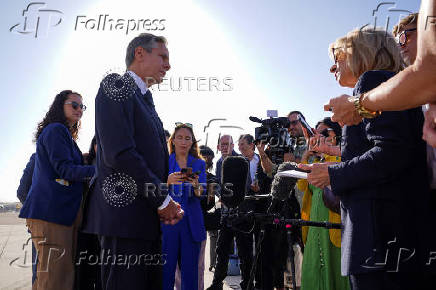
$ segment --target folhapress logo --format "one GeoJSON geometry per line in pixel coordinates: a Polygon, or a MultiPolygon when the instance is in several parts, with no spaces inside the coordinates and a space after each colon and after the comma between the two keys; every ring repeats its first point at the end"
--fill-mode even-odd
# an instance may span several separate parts
{"type": "Polygon", "coordinates": [[[18,23],[14,25],[10,28],[10,32],[13,32],[21,34],[32,34],[36,38],[43,33],[46,37],[50,28],[57,26],[62,22],[62,17],[63,13],[59,10],[47,9],[46,7],[46,3],[42,2],[32,2],[23,10],[22,14],[23,18],[22,22],[18,23]]]}
{"type": "MultiPolygon", "coordinates": [[[[79,15],[75,17],[75,22],[73,27],[74,31],[84,31],[88,32],[105,31],[115,31],[124,32],[127,36],[130,32],[143,31],[161,31],[165,30],[165,25],[166,19],[148,18],[140,18],[136,19],[128,18],[113,18],[108,14],[101,14],[96,17],[89,17],[85,15],[79,15]]],[[[12,32],[23,35],[33,35],[34,39],[40,36],[47,36],[50,29],[59,25],[62,21],[63,12],[56,10],[47,8],[47,4],[44,2],[31,2],[22,12],[22,21],[9,28],[10,32],[12,32]]]]}
{"type": "Polygon", "coordinates": [[[116,19],[112,18],[109,14],[101,14],[97,17],[88,17],[84,15],[80,15],[76,17],[75,26],[74,30],[114,31],[123,31],[127,36],[130,32],[139,31],[154,31],[158,30],[161,31],[165,29],[165,23],[166,19],[126,19],[120,18],[116,19]]]}

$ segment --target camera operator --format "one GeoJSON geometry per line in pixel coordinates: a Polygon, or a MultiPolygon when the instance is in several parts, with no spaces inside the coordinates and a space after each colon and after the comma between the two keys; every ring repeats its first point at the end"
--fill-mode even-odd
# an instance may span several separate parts
{"type": "Polygon", "coordinates": [[[295,149],[293,155],[295,159],[296,160],[291,160],[300,163],[303,155],[307,148],[306,142],[304,136],[301,124],[299,117],[305,120],[305,118],[303,114],[299,111],[292,111],[288,114],[288,118],[290,122],[290,127],[289,125],[288,131],[291,137],[295,139],[296,143],[295,149]]]}
{"type": "MultiPolygon", "coordinates": [[[[288,248],[286,233],[283,229],[270,227],[266,228],[265,237],[262,243],[262,251],[260,256],[261,274],[257,270],[256,277],[256,281],[261,281],[262,289],[273,289],[274,286],[278,289],[283,288],[283,278],[287,256],[288,248]]],[[[290,122],[287,128],[288,133],[293,140],[291,144],[292,149],[284,148],[282,162],[300,162],[307,147],[300,118],[305,119],[300,111],[291,111],[287,116],[290,122]]],[[[259,169],[256,176],[261,189],[260,193],[269,193],[272,180],[277,171],[280,162],[275,163],[271,160],[281,160],[274,157],[274,144],[270,144],[265,150],[266,143],[261,141],[256,144],[260,156],[259,169]]],[[[300,215],[300,207],[303,194],[296,186],[295,194],[291,195],[279,208],[275,208],[273,212],[279,212],[289,216],[287,218],[295,218],[295,214],[300,215]]],[[[296,276],[297,284],[300,284],[302,252],[301,254],[302,241],[300,232],[294,242],[300,245],[300,248],[294,247],[296,249],[295,258],[297,262],[296,267],[297,267],[296,276]]],[[[266,212],[266,208],[261,208],[258,203],[256,211],[266,212]]]]}
{"type": "MultiPolygon", "coordinates": [[[[240,261],[241,277],[241,281],[240,285],[242,289],[246,289],[248,285],[253,259],[253,235],[236,231],[229,227],[224,223],[219,231],[216,251],[217,257],[212,285],[207,290],[223,290],[223,280],[226,278],[228,269],[229,255],[232,251],[233,241],[236,237],[237,250],[240,261]]],[[[218,145],[218,149],[223,156],[218,160],[216,168],[216,175],[219,182],[221,182],[222,169],[223,160],[229,156],[238,156],[238,154],[233,150],[234,146],[232,137],[229,135],[223,135],[219,140],[218,145]]],[[[251,210],[248,203],[244,201],[239,207],[239,210],[243,211],[247,211],[251,210]]],[[[222,212],[224,216],[226,211],[226,206],[222,203],[222,212]]],[[[251,179],[249,173],[247,177],[248,181],[247,185],[251,185],[251,179]]]]}

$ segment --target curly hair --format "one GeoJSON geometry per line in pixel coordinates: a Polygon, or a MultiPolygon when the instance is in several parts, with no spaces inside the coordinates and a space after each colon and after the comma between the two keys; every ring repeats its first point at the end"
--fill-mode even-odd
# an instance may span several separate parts
{"type": "Polygon", "coordinates": [[[168,140],[168,148],[169,154],[171,154],[175,152],[175,146],[172,141],[173,141],[178,130],[179,130],[183,128],[189,129],[187,130],[190,131],[192,138],[192,145],[189,151],[189,154],[198,159],[200,159],[204,160],[205,159],[201,156],[200,151],[198,146],[198,142],[195,137],[193,130],[193,129],[185,124],[182,124],[177,126],[176,127],[174,131],[168,140]]]}
{"type": "Polygon", "coordinates": [[[77,93],[70,90],[65,90],[56,95],[54,100],[44,118],[37,126],[37,130],[36,130],[34,138],[35,143],[43,130],[46,126],[52,123],[60,123],[65,125],[69,130],[74,140],[78,140],[78,133],[81,124],[80,120],[71,127],[68,123],[64,113],[64,104],[70,94],[74,94],[81,97],[81,95],[77,93]]]}

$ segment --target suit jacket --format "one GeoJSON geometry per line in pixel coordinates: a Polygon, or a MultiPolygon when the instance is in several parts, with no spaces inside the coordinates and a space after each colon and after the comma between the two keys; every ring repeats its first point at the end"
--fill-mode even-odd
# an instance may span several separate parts
{"type": "MultiPolygon", "coordinates": [[[[328,167],[332,190],[341,200],[341,216],[343,227],[341,249],[342,254],[341,261],[342,274],[346,275],[377,271],[397,271],[399,250],[403,248],[416,251],[409,260],[405,261],[409,252],[403,251],[398,271],[416,270],[420,254],[420,235],[428,229],[423,231],[420,225],[426,211],[422,201],[428,197],[428,193],[425,144],[422,139],[423,114],[421,108],[416,108],[405,111],[385,112],[375,119],[364,119],[360,125],[343,127],[342,162],[328,167]]],[[[395,73],[384,71],[368,71],[361,76],[356,84],[354,94],[365,93],[392,77],[395,73]]]]}
{"type": "MultiPolygon", "coordinates": [[[[175,185],[171,187],[169,193],[173,200],[179,203],[184,211],[184,219],[187,219],[192,239],[197,242],[200,242],[206,239],[206,233],[204,225],[204,220],[200,202],[200,198],[195,196],[192,186],[189,186],[189,183],[184,183],[181,185],[175,185]]],[[[192,172],[200,171],[199,177],[199,181],[206,190],[206,179],[205,162],[190,155],[188,155],[187,166],[192,168],[192,172]]],[[[181,169],[176,161],[175,152],[169,156],[169,174],[180,171],[181,169]]],[[[171,232],[173,226],[169,225],[162,225],[164,234],[168,231],[171,232]]],[[[207,191],[203,191],[203,195],[205,195],[207,191]]]]}
{"type": "Polygon", "coordinates": [[[102,235],[129,238],[141,238],[149,240],[156,240],[160,234],[160,223],[157,210],[167,196],[167,192],[158,190],[161,183],[166,183],[168,175],[168,151],[162,123],[156,112],[150,91],[143,96],[130,75],[127,73],[122,76],[110,75],[106,78],[119,78],[119,82],[124,82],[126,91],[123,99],[117,99],[112,96],[112,92],[106,88],[108,79],[103,80],[95,100],[96,112],[97,170],[97,177],[92,182],[89,196],[85,211],[83,231],[102,235]]]}
{"type": "Polygon", "coordinates": [[[94,166],[83,165],[83,157],[81,152],[66,126],[60,123],[51,123],[44,128],[37,141],[36,148],[35,168],[34,169],[31,188],[21,210],[19,217],[24,218],[40,219],[46,221],[64,225],[71,226],[76,218],[82,199],[83,190],[86,179],[92,177],[95,171],[94,166]]]}
{"type": "Polygon", "coordinates": [[[36,153],[33,153],[30,158],[23,172],[23,174],[20,180],[20,182],[19,186],[17,190],[17,197],[20,201],[23,205],[24,204],[32,183],[32,178],[34,170],[35,162],[35,157],[36,153]]]}

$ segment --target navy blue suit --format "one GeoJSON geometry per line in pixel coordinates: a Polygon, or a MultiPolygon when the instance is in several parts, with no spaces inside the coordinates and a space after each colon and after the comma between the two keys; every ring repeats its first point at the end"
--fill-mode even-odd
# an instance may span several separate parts
{"type": "MultiPolygon", "coordinates": [[[[107,77],[101,84],[95,100],[96,114],[97,168],[97,175],[91,186],[89,197],[85,211],[83,231],[100,235],[101,250],[110,249],[112,254],[131,255],[161,255],[160,234],[160,221],[158,216],[157,209],[166,198],[167,192],[160,192],[155,191],[145,192],[146,184],[151,188],[166,182],[168,175],[168,152],[162,124],[156,112],[150,90],[143,96],[130,75],[127,73],[118,79],[128,89],[127,94],[123,100],[115,99],[111,92],[105,89],[105,85],[113,75],[107,77]]],[[[102,265],[102,281],[104,289],[116,289],[120,287],[127,289],[143,289],[147,286],[154,289],[159,289],[160,278],[159,269],[152,273],[147,270],[155,267],[143,264],[127,269],[121,265],[102,265]]]]}
{"type": "Polygon", "coordinates": [[[36,153],[33,153],[30,158],[23,172],[23,174],[20,180],[20,182],[19,186],[17,190],[17,197],[22,204],[24,204],[32,183],[32,178],[34,170],[35,164],[35,159],[36,153]]]}
{"type": "MultiPolygon", "coordinates": [[[[34,170],[35,164],[35,159],[36,153],[33,153],[30,158],[23,172],[18,189],[17,190],[17,197],[20,201],[23,205],[26,199],[32,183],[32,178],[34,170]]],[[[36,250],[34,245],[32,242],[32,283],[34,282],[36,278],[37,264],[37,259],[36,250]]]]}
{"type": "MultiPolygon", "coordinates": [[[[373,119],[364,119],[360,125],[343,127],[342,162],[328,167],[333,192],[341,198],[341,214],[343,226],[341,252],[341,266],[343,275],[355,275],[369,273],[378,273],[386,271],[418,271],[422,265],[422,242],[426,231],[425,222],[427,211],[428,192],[426,161],[426,148],[422,138],[423,113],[420,107],[404,111],[384,112],[378,117],[373,119]],[[406,259],[411,252],[404,250],[398,263],[400,247],[416,251],[410,259],[406,259]]],[[[360,77],[354,91],[355,95],[368,91],[392,77],[395,73],[384,71],[368,71],[360,77]]]]}
{"type": "Polygon", "coordinates": [[[71,226],[75,220],[81,204],[84,187],[86,179],[92,177],[95,171],[94,166],[83,165],[83,157],[81,152],[66,126],[60,123],[51,123],[44,128],[37,141],[36,148],[35,168],[34,169],[31,188],[21,210],[19,217],[33,219],[38,219],[67,226],[71,226]],[[61,179],[68,181],[69,185],[64,185],[57,182],[56,179],[61,179]]]}
{"type": "MultiPolygon", "coordinates": [[[[165,199],[167,192],[145,195],[145,183],[153,184],[157,187],[162,183],[166,183],[168,175],[168,152],[162,124],[155,110],[151,95],[143,97],[139,89],[135,84],[133,95],[122,101],[113,100],[105,91],[101,85],[95,100],[96,115],[97,167],[97,176],[93,182],[86,213],[84,227],[85,231],[101,235],[152,240],[158,239],[160,234],[160,221],[157,213],[157,209],[165,199]],[[128,197],[136,195],[129,203],[122,203],[118,206],[106,190],[111,190],[104,184],[112,178],[123,181],[117,177],[118,173],[125,174],[127,183],[136,186],[136,190],[129,190],[126,185],[124,193],[128,197]]],[[[132,78],[126,73],[123,77],[132,78]]]]}
{"type": "MultiPolygon", "coordinates": [[[[198,288],[198,262],[201,242],[206,239],[206,235],[202,211],[199,198],[195,196],[192,186],[188,182],[181,185],[175,185],[170,190],[170,194],[173,200],[177,201],[181,206],[184,211],[184,216],[182,220],[174,226],[161,224],[163,233],[162,240],[162,251],[166,256],[166,263],[164,266],[163,278],[164,284],[163,290],[174,290],[174,285],[176,264],[179,262],[181,271],[181,286],[183,290],[193,290],[198,288]]],[[[188,154],[187,167],[192,167],[192,172],[200,171],[199,178],[199,182],[206,188],[206,179],[205,162],[188,154]]],[[[176,172],[181,172],[174,153],[169,156],[169,174],[176,172]]]]}

